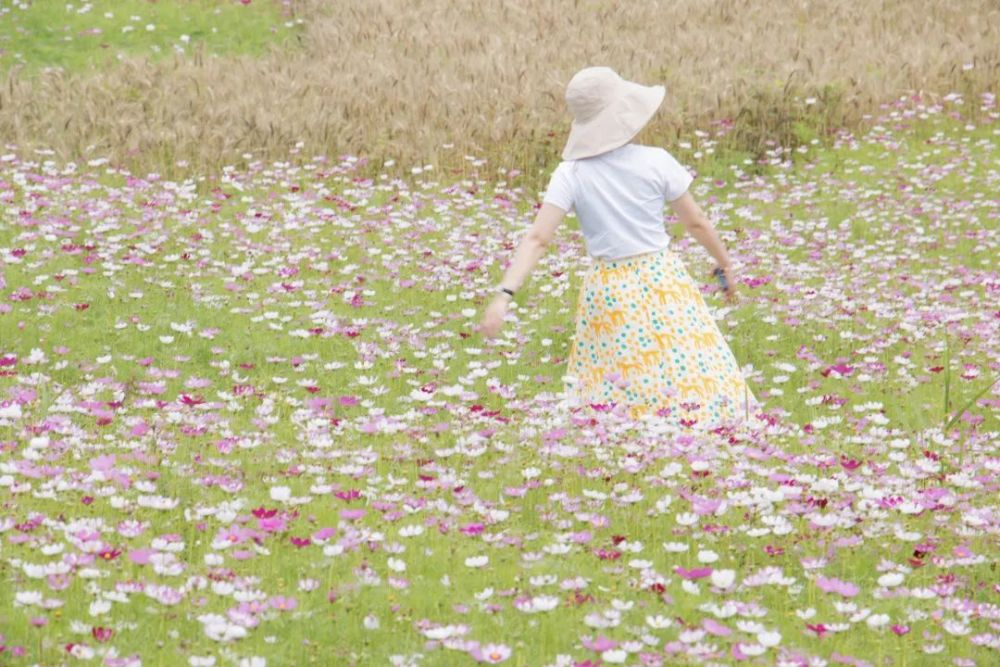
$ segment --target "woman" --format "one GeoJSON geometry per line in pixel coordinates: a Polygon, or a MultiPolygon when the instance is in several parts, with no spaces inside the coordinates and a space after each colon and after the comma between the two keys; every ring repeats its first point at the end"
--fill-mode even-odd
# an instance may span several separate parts
{"type": "Polygon", "coordinates": [[[565,214],[575,210],[593,263],[578,294],[575,333],[567,363],[566,381],[571,394],[590,403],[625,404],[632,418],[651,413],[668,417],[682,425],[704,427],[747,416],[759,406],[701,294],[679,258],[670,249],[662,212],[667,201],[688,232],[713,256],[726,283],[726,300],[734,304],[735,279],[729,258],[714,229],[687,190],[693,178],[665,149],[630,143],[658,109],[666,93],[663,86],[643,86],[623,79],[608,67],[591,67],[579,71],[568,84],[565,101],[574,118],[561,162],[554,171],[535,220],[518,247],[495,297],[486,309],[478,330],[488,338],[498,334],[508,303],[543,254],[565,214]]]}

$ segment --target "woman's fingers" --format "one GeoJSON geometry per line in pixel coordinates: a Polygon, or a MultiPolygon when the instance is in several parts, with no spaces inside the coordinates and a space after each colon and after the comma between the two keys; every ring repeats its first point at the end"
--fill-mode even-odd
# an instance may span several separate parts
{"type": "Polygon", "coordinates": [[[495,337],[499,330],[500,322],[488,318],[483,320],[477,328],[477,331],[482,335],[488,338],[492,338],[495,337]]]}

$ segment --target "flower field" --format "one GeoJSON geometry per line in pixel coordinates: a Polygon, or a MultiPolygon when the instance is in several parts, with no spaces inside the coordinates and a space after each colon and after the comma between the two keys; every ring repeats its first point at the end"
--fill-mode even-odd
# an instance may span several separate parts
{"type": "MultiPolygon", "coordinates": [[[[573,405],[561,391],[577,286],[588,260],[571,217],[523,290],[498,340],[484,341],[472,328],[537,205],[537,195],[486,172],[485,161],[469,155],[467,180],[438,179],[437,169],[414,168],[407,178],[361,176],[365,160],[349,156],[266,163],[180,181],[115,169],[102,159],[67,164],[8,147],[0,168],[0,665],[467,665],[571,666],[712,664],[984,666],[1000,662],[998,375],[1000,371],[1000,165],[1000,108],[989,94],[932,104],[916,96],[883,105],[864,132],[838,134],[830,148],[772,149],[766,165],[722,164],[691,187],[736,261],[741,301],[727,308],[710,283],[708,255],[669,220],[675,243],[765,407],[738,427],[680,430],[669,417],[630,422],[612,405],[573,405]]],[[[723,137],[701,132],[694,150],[710,150],[723,137]]]]}

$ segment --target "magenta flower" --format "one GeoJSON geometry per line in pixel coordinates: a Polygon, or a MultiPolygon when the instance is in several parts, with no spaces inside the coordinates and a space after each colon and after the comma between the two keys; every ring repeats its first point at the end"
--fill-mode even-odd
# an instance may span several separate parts
{"type": "Polygon", "coordinates": [[[271,517],[267,518],[262,518],[258,519],[258,527],[265,532],[281,532],[285,530],[287,526],[286,520],[282,517],[271,517]]]}
{"type": "Polygon", "coordinates": [[[692,580],[698,579],[710,576],[713,570],[711,567],[695,568],[688,570],[680,566],[674,567],[674,572],[685,579],[692,580]]]}
{"type": "Polygon", "coordinates": [[[472,536],[473,535],[477,535],[483,532],[484,528],[484,524],[476,522],[468,524],[459,529],[462,533],[472,536]]]}

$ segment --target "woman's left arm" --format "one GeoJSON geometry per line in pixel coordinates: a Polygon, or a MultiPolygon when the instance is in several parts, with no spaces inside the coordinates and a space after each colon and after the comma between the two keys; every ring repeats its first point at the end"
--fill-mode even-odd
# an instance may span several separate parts
{"type": "MultiPolygon", "coordinates": [[[[543,203],[536,216],[534,223],[527,231],[516,249],[511,263],[499,285],[515,291],[522,286],[540,258],[544,255],[566,213],[563,209],[552,204],[543,203]]],[[[498,292],[486,309],[478,330],[489,338],[497,334],[502,324],[510,296],[502,292],[498,292]]]]}

